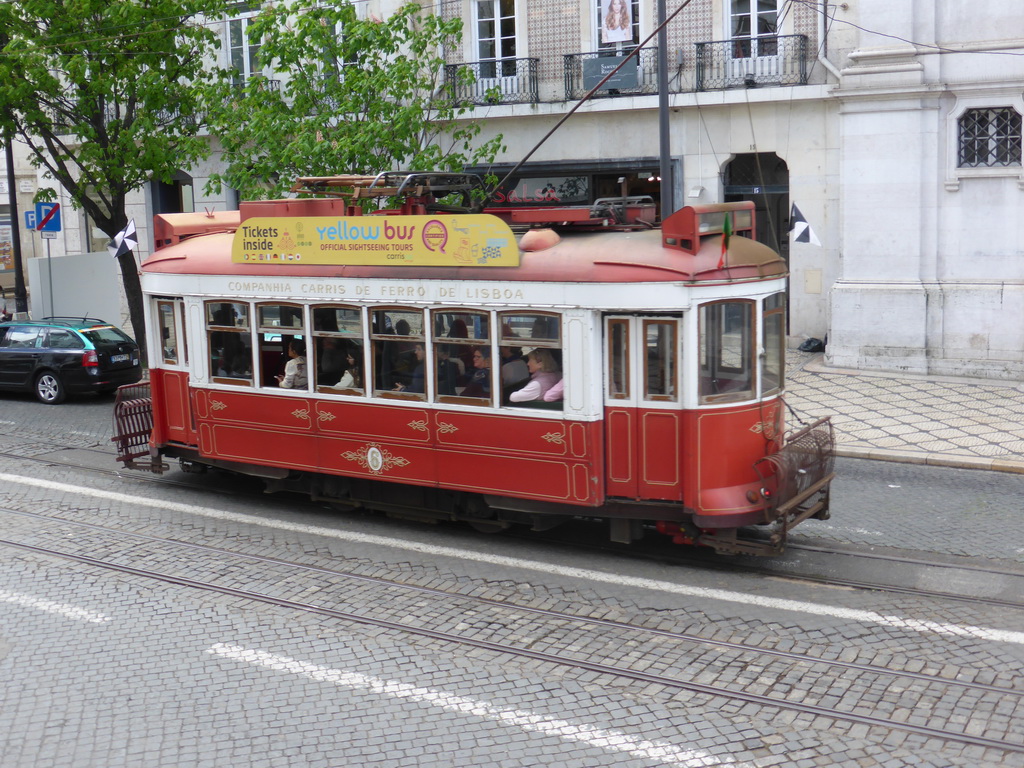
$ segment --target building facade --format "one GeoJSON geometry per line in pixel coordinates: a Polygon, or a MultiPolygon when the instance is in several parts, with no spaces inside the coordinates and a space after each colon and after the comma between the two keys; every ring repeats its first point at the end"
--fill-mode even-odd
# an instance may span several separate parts
{"type": "MultiPolygon", "coordinates": [[[[501,133],[507,148],[488,171],[505,180],[494,199],[497,204],[593,204],[607,197],[650,195],[660,206],[663,183],[671,206],[741,200],[755,202],[760,239],[782,252],[790,267],[788,334],[793,347],[809,337],[827,340],[826,361],[840,367],[1020,380],[1024,378],[1024,259],[1018,211],[1024,201],[1020,123],[1024,110],[1024,8],[1009,0],[864,0],[831,4],[814,0],[690,0],[667,24],[663,40],[655,35],[660,0],[436,0],[432,12],[465,22],[462,43],[444,53],[451,67],[470,66],[477,81],[460,89],[459,98],[477,105],[473,117],[484,122],[482,141],[501,133]],[[821,243],[790,242],[790,213],[796,203],[821,243]],[[667,110],[668,164],[662,169],[661,109],[667,110]],[[558,130],[547,134],[591,89],[594,93],[558,130]],[[661,93],[658,64],[665,59],[665,98],[661,93]]],[[[144,247],[152,242],[147,227],[154,213],[236,206],[236,196],[204,197],[203,186],[218,161],[216,152],[207,165],[182,171],[172,184],[155,184],[138,197],[132,210],[144,247]]],[[[222,65],[234,65],[243,77],[254,74],[253,43],[244,36],[252,12],[244,10],[220,23],[222,65]]],[[[373,0],[362,11],[385,17],[398,4],[393,0],[373,0]]],[[[86,222],[67,235],[69,247],[88,239],[86,222]]],[[[666,14],[679,10],[682,0],[667,0],[666,14]]]]}

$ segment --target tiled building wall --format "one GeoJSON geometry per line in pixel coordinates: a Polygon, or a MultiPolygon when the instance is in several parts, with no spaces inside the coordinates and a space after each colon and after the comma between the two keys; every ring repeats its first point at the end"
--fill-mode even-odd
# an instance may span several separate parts
{"type": "Polygon", "coordinates": [[[546,2],[529,4],[527,23],[528,47],[531,56],[538,59],[538,78],[542,100],[546,97],[556,99],[564,98],[564,74],[563,55],[580,52],[582,15],[588,12],[579,0],[546,0],[546,2]]]}
{"type": "MultiPolygon", "coordinates": [[[[542,101],[564,100],[564,54],[588,53],[596,49],[590,29],[595,16],[592,5],[602,0],[546,0],[520,6],[520,19],[525,18],[525,24],[520,24],[520,57],[528,56],[539,60],[537,73],[542,101]]],[[[697,44],[726,39],[726,24],[722,16],[727,6],[726,0],[692,0],[669,24],[667,30],[667,54],[670,92],[693,91],[697,44]]],[[[817,54],[820,7],[810,4],[784,4],[780,21],[786,34],[802,34],[808,37],[808,56],[813,61],[817,54]]],[[[464,22],[463,43],[445,51],[447,61],[454,63],[476,60],[472,53],[475,36],[473,25],[472,0],[443,0],[435,6],[436,12],[446,18],[462,16],[464,22]]],[[[641,1],[642,27],[644,37],[657,26],[657,0],[641,1]]],[[[658,46],[656,37],[649,45],[658,46]]]]}

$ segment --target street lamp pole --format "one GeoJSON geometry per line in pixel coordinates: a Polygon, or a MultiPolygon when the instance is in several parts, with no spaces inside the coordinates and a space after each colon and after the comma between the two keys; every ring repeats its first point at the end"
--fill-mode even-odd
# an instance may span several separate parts
{"type": "Polygon", "coordinates": [[[663,221],[674,212],[674,182],[671,161],[671,143],[669,125],[668,92],[668,68],[667,23],[666,0],[658,0],[658,80],[659,102],[660,184],[661,220],[663,221]]]}

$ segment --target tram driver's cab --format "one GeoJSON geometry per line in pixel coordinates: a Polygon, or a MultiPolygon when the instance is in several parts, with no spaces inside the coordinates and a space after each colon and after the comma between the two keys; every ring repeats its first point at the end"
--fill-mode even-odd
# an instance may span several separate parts
{"type": "Polygon", "coordinates": [[[691,508],[748,509],[752,506],[738,486],[747,481],[743,473],[781,441],[782,415],[778,398],[783,386],[784,360],[785,293],[776,293],[752,298],[747,295],[701,302],[679,314],[624,315],[612,314],[604,316],[604,392],[607,495],[630,499],[682,502],[691,508]],[[738,487],[713,498],[716,491],[738,487]]]}

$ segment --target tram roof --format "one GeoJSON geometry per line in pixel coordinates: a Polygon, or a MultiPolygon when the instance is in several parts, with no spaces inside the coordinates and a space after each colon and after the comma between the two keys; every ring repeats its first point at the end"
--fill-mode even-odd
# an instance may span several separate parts
{"type": "Polygon", "coordinates": [[[232,260],[233,231],[239,226],[238,212],[225,212],[212,219],[201,214],[164,214],[157,230],[177,230],[183,239],[154,252],[141,266],[144,273],[240,276],[300,276],[313,278],[422,279],[471,281],[616,283],[745,281],[777,278],[787,275],[786,262],[773,250],[749,237],[733,236],[721,269],[721,236],[703,237],[695,254],[666,244],[662,229],[623,231],[561,231],[533,229],[517,235],[520,252],[520,266],[501,267],[479,266],[370,266],[251,262],[239,263],[232,260]],[[201,225],[211,234],[185,234],[201,225]]]}

